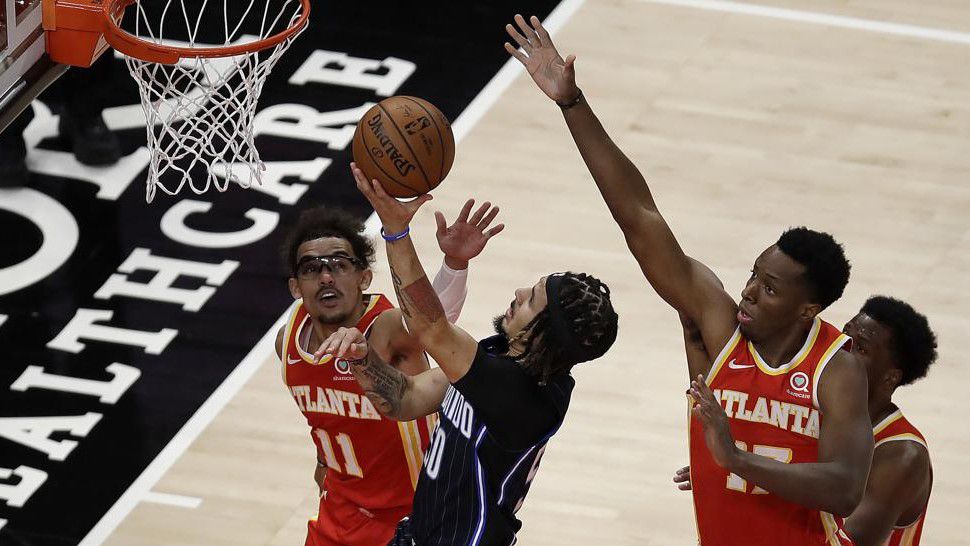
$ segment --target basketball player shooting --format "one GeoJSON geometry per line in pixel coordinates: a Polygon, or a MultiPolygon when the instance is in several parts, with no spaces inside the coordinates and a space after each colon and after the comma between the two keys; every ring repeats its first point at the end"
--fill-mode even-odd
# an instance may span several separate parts
{"type": "MultiPolygon", "coordinates": [[[[867,300],[861,309],[845,326],[843,331],[852,338],[852,352],[866,367],[869,387],[868,402],[875,447],[865,493],[859,505],[845,521],[845,531],[855,546],[919,546],[932,484],[932,468],[925,438],[903,414],[891,398],[898,387],[910,384],[923,377],[936,359],[936,338],[925,317],[905,302],[884,296],[873,296],[867,300]]],[[[706,359],[707,352],[694,325],[685,319],[684,330],[687,359],[700,362],[706,359]]],[[[673,480],[681,490],[691,490],[690,466],[677,470],[673,480]]]]}
{"type": "Polygon", "coordinates": [[[477,342],[466,332],[445,320],[442,304],[425,275],[410,238],[408,226],[413,215],[430,197],[426,195],[404,204],[388,196],[377,180],[370,181],[353,165],[358,188],[367,197],[382,221],[393,281],[408,328],[441,367],[411,377],[390,366],[357,328],[342,329],[325,342],[322,351],[351,360],[351,370],[375,405],[384,415],[401,420],[417,419],[440,410],[440,420],[427,453],[415,496],[412,517],[397,530],[394,545],[512,544],[522,523],[514,516],[523,503],[549,439],[557,432],[565,417],[574,383],[570,371],[575,364],[602,357],[616,338],[617,319],[606,286],[590,275],[571,273],[546,275],[531,287],[518,289],[508,309],[494,321],[498,335],[477,342]]]}
{"type": "Polygon", "coordinates": [[[519,16],[505,30],[521,50],[506,42],[506,51],[524,65],[540,90],[560,106],[567,126],[595,182],[645,276],[662,299],[697,325],[708,352],[706,360],[689,365],[693,399],[690,446],[696,516],[701,545],[796,545],[837,544],[839,531],[834,516],[848,516],[862,498],[874,442],[866,408],[866,371],[844,347],[849,338],[817,315],[840,297],[849,276],[849,265],[839,244],[827,234],[803,228],[790,229],[757,257],[738,304],[723,288],[714,273],[686,254],[665,222],[641,173],[611,140],[575,82],[575,56],[561,57],[538,19],[519,16]]]}
{"type": "MultiPolygon", "coordinates": [[[[308,423],[319,460],[314,476],[321,492],[318,517],[308,523],[307,545],[371,546],[389,541],[400,518],[409,514],[423,454],[434,425],[433,415],[401,423],[382,418],[358,386],[345,361],[313,354],[326,339],[341,327],[355,327],[367,335],[372,351],[400,373],[417,374],[430,368],[419,341],[405,330],[400,313],[383,294],[365,293],[371,282],[374,250],[359,221],[344,211],[320,207],[303,212],[284,245],[284,261],[290,272],[289,289],[296,300],[288,322],[279,332],[275,348],[283,363],[283,379],[308,423]]],[[[438,242],[446,258],[432,286],[444,303],[443,312],[448,321],[456,321],[465,298],[468,261],[482,252],[488,240],[503,229],[503,225],[488,228],[500,210],[486,202],[473,213],[474,201],[467,201],[453,225],[447,227],[443,214],[436,213],[438,242]]]]}

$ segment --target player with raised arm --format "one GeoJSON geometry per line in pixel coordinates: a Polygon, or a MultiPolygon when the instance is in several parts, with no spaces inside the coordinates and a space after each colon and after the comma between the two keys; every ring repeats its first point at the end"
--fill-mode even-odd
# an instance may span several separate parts
{"type": "MultiPolygon", "coordinates": [[[[342,210],[320,207],[303,212],[283,247],[285,264],[290,272],[289,288],[295,300],[288,323],[280,329],[275,346],[282,361],[283,380],[307,421],[319,460],[314,476],[321,491],[318,517],[308,523],[307,546],[371,546],[389,541],[400,518],[409,513],[423,455],[434,426],[435,415],[399,423],[382,417],[366,397],[343,360],[313,357],[322,342],[341,327],[356,327],[368,336],[373,351],[401,373],[418,374],[430,368],[419,341],[405,330],[400,313],[383,294],[365,293],[371,282],[374,248],[363,232],[363,224],[342,210]]],[[[449,321],[457,320],[465,297],[468,260],[480,254],[489,239],[503,229],[503,225],[488,228],[499,210],[485,203],[469,218],[475,202],[467,201],[455,223],[447,227],[442,213],[436,213],[438,242],[446,258],[432,286],[445,303],[445,313],[449,321]]]]}
{"type": "Polygon", "coordinates": [[[440,410],[440,419],[426,456],[415,496],[412,518],[400,526],[393,545],[511,545],[522,523],[514,516],[522,505],[547,444],[563,422],[574,384],[570,371],[575,364],[601,357],[616,338],[617,316],[612,307],[607,286],[586,274],[563,273],[544,276],[531,287],[518,289],[507,311],[494,321],[498,335],[479,341],[444,319],[444,310],[421,266],[408,233],[411,217],[430,195],[403,204],[388,196],[377,181],[369,181],[353,166],[358,186],[382,220],[393,281],[408,327],[440,367],[412,377],[390,366],[355,327],[340,330],[320,348],[324,352],[352,360],[351,369],[370,399],[382,413],[399,420],[417,419],[440,410]]]}
{"type": "MultiPolygon", "coordinates": [[[[845,325],[844,332],[852,337],[852,353],[866,366],[869,386],[868,403],[875,445],[872,464],[864,496],[860,504],[846,520],[843,528],[856,546],[919,546],[932,484],[932,468],[925,438],[904,416],[891,397],[898,387],[910,384],[924,376],[936,358],[936,339],[926,319],[905,302],[884,296],[873,296],[866,301],[859,313],[845,325]]],[[[704,361],[707,353],[697,331],[689,321],[684,322],[687,360],[704,361]]],[[[682,490],[690,490],[690,467],[683,467],[675,473],[674,480],[682,490]]]]}
{"type": "Polygon", "coordinates": [[[521,50],[506,42],[505,49],[525,66],[538,88],[561,107],[567,126],[597,186],[649,283],[667,303],[696,324],[706,347],[711,349],[703,362],[689,365],[694,403],[690,434],[695,507],[700,541],[702,545],[791,545],[837,544],[840,539],[835,516],[848,516],[862,498],[873,445],[865,401],[866,377],[864,368],[846,351],[838,350],[849,340],[837,328],[821,320],[817,314],[840,297],[849,277],[849,265],[839,244],[827,234],[803,228],[790,229],[756,258],[738,305],[723,288],[713,273],[683,251],[661,214],[641,173],[611,140],[575,82],[575,56],[561,57],[538,19],[519,16],[505,29],[521,50]],[[727,409],[727,418],[717,421],[706,410],[705,400],[727,409]]]}

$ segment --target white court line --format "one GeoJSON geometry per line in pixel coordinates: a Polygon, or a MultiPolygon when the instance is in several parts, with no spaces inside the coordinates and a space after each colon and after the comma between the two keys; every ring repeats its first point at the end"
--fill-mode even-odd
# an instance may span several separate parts
{"type": "MultiPolygon", "coordinates": [[[[78,546],[95,546],[104,542],[137,504],[151,494],[151,489],[251,377],[262,363],[275,354],[275,339],[277,332],[288,318],[285,310],[276,322],[218,388],[213,393],[85,537],[78,546]]],[[[481,118],[523,69],[516,59],[510,58],[454,122],[452,128],[457,142],[461,140],[481,118]]],[[[554,34],[582,4],[584,0],[565,0],[552,11],[543,24],[554,34]]],[[[368,233],[377,233],[380,224],[373,213],[367,222],[368,233]]]]}
{"type": "Polygon", "coordinates": [[[894,23],[789,9],[721,0],[637,0],[643,3],[671,5],[713,11],[748,15],[851,29],[953,43],[970,44],[970,33],[904,24],[894,23]]]}
{"type": "Polygon", "coordinates": [[[202,502],[202,498],[150,491],[143,496],[142,501],[178,507],[193,509],[198,508],[202,502]]]}
{"type": "Polygon", "coordinates": [[[79,546],[94,546],[102,543],[139,502],[149,496],[152,488],[222,409],[238,392],[265,360],[275,352],[275,340],[277,331],[285,322],[287,318],[286,310],[243,360],[229,375],[150,464],[79,544],[79,546]]]}

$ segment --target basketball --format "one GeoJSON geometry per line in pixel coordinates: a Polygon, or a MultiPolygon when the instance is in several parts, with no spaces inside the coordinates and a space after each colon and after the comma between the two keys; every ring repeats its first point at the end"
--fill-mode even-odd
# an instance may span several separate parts
{"type": "Polygon", "coordinates": [[[417,196],[431,191],[441,183],[449,172],[454,160],[455,144],[450,124],[445,116],[434,106],[423,99],[407,96],[394,96],[382,101],[367,111],[358,123],[353,140],[353,160],[369,179],[377,179],[390,195],[401,198],[417,196]]]}

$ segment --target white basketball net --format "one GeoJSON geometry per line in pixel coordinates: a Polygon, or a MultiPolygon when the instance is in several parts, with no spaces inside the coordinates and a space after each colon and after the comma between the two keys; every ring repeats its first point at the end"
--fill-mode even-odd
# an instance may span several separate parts
{"type": "MultiPolygon", "coordinates": [[[[146,201],[151,203],[157,189],[174,196],[187,186],[198,195],[214,187],[222,193],[232,181],[247,189],[254,182],[260,183],[264,167],[254,142],[254,115],[262,88],[272,69],[297,35],[298,31],[271,49],[228,57],[186,57],[174,65],[160,64],[126,56],[127,67],[139,86],[141,102],[147,119],[147,136],[151,159],[147,185],[146,201]]],[[[135,29],[125,29],[146,41],[180,47],[207,47],[252,42],[274,35],[292,26],[303,12],[300,0],[160,0],[150,6],[162,16],[147,14],[142,0],[137,0],[128,10],[136,10],[135,29]],[[216,29],[224,40],[222,44],[196,42],[201,27],[210,34],[216,29]],[[244,10],[238,21],[227,9],[230,3],[235,11],[244,10]],[[175,34],[179,40],[166,38],[175,34]]]]}

